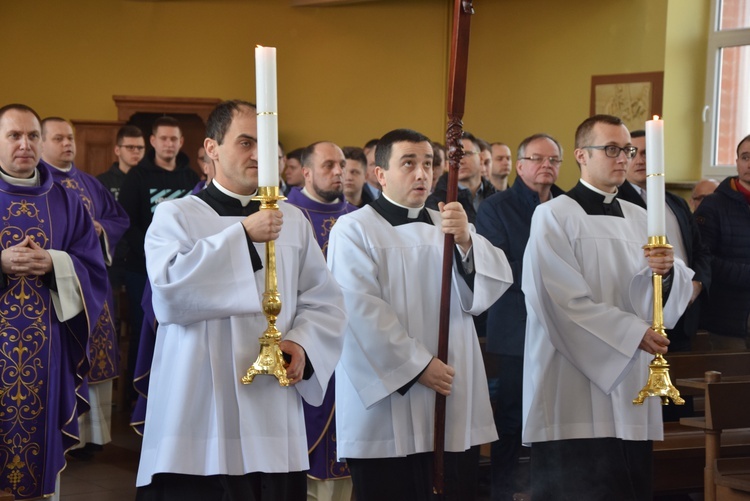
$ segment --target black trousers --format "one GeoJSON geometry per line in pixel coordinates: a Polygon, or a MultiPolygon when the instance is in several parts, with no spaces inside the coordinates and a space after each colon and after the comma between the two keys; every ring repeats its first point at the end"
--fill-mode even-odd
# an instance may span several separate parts
{"type": "Polygon", "coordinates": [[[528,485],[521,481],[519,458],[522,448],[522,398],[523,376],[523,357],[500,355],[494,355],[497,362],[497,381],[496,392],[493,397],[494,417],[499,439],[491,444],[491,501],[512,501],[514,493],[528,490],[528,485]]]}
{"type": "MultiPolygon", "coordinates": [[[[394,458],[360,459],[346,459],[351,473],[356,501],[429,501],[434,499],[432,481],[433,452],[394,458]]],[[[444,500],[449,501],[471,501],[476,499],[479,447],[473,447],[467,451],[459,453],[444,453],[444,500]]]]}
{"type": "Polygon", "coordinates": [[[533,501],[650,501],[652,497],[652,474],[653,466],[651,441],[628,441],[612,438],[588,439],[566,440],[534,443],[531,448],[531,491],[533,501]]]}
{"type": "Polygon", "coordinates": [[[238,476],[223,475],[201,476],[165,473],[153,475],[152,483],[137,490],[136,501],[307,501],[307,480],[306,471],[289,473],[254,473],[238,476]]]}

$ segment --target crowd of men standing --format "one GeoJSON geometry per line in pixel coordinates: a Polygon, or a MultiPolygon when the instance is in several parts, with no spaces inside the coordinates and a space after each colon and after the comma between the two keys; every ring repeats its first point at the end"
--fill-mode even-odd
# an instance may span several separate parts
{"type": "Polygon", "coordinates": [[[643,131],[629,131],[618,118],[600,114],[583,121],[576,131],[574,156],[581,179],[567,194],[555,184],[564,159],[561,144],[545,132],[530,135],[516,148],[516,180],[510,185],[511,149],[463,133],[457,201],[447,203],[446,149],[413,129],[396,129],[358,149],[323,140],[279,156],[280,188],[287,198],[277,210],[258,210],[257,113],[251,102],[226,101],[212,111],[194,169],[184,151],[180,123],[171,117],[157,118],[148,137],[129,124],[118,131],[115,163],[96,179],[76,168],[74,130],[65,118],[41,118],[25,104],[0,107],[0,176],[2,272],[0,287],[0,394],[4,417],[0,424],[0,486],[22,500],[59,495],[59,476],[67,454],[87,457],[109,442],[113,382],[119,367],[114,290],[127,290],[130,332],[126,388],[148,374],[144,406],[132,421],[146,425],[137,483],[139,500],[334,500],[431,499],[434,396],[447,395],[446,498],[471,500],[477,496],[479,445],[491,442],[491,499],[510,500],[518,492],[530,492],[534,499],[650,499],[650,441],[662,439],[662,414],[657,398],[635,407],[630,402],[644,383],[652,354],[688,350],[699,326],[709,330],[713,349],[748,349],[750,252],[747,207],[750,202],[750,135],[737,145],[737,177],[697,183],[690,206],[678,196],[666,194],[667,236],[672,248],[641,249],[646,241],[645,142],[643,131]],[[239,379],[258,354],[258,336],[265,328],[262,300],[265,287],[265,243],[275,240],[282,307],[278,320],[291,388],[261,376],[247,387],[239,379]],[[436,359],[440,275],[445,233],[455,237],[448,363],[436,359]],[[664,275],[666,340],[650,328],[650,273],[664,275]],[[531,445],[531,483],[517,472],[522,444],[531,445]],[[487,373],[478,339],[486,338],[487,373]]]}

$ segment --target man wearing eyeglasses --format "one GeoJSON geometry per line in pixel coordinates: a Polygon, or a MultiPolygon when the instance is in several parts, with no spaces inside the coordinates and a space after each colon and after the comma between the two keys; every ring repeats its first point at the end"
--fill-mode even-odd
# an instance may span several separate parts
{"type": "Polygon", "coordinates": [[[130,125],[125,125],[119,129],[116,139],[116,144],[114,151],[117,159],[106,172],[105,172],[96,177],[104,186],[108,188],[117,201],[119,198],[119,193],[127,173],[139,163],[143,159],[145,152],[145,143],[143,133],[138,127],[130,125]]]}
{"type": "MultiPolygon", "coordinates": [[[[475,223],[478,208],[483,201],[495,193],[495,189],[491,183],[482,177],[482,169],[479,140],[472,134],[465,131],[461,138],[464,154],[460,162],[458,174],[459,190],[457,200],[463,207],[471,224],[475,223]]],[[[447,196],[447,189],[448,173],[446,168],[446,173],[441,176],[437,183],[433,192],[428,198],[426,203],[427,207],[438,210],[438,202],[446,202],[447,196]]]]}
{"type": "Polygon", "coordinates": [[[666,353],[669,342],[650,327],[653,301],[652,272],[664,275],[664,324],[672,328],[691,299],[693,272],[669,249],[641,249],[647,241],[647,211],[631,203],[617,199],[617,189],[625,180],[628,163],[637,153],[627,129],[618,117],[598,114],[584,121],[577,129],[574,156],[581,170],[581,181],[569,192],[537,207],[532,218],[530,236],[524,256],[522,284],[528,314],[524,355],[523,442],[531,444],[531,490],[533,500],[588,500],[613,499],[644,500],[652,498],[652,441],[664,438],[660,398],[649,398],[642,406],[631,403],[648,379],[648,366],[655,352],[666,353]]]}
{"type": "MultiPolygon", "coordinates": [[[[665,196],[666,235],[675,252],[695,273],[693,280],[693,294],[688,308],[673,329],[668,329],[667,334],[670,341],[670,351],[689,351],[691,347],[691,339],[697,331],[700,312],[700,304],[699,297],[703,289],[709,288],[711,275],[711,255],[707,247],[703,244],[698,226],[686,201],[682,197],[666,191],[665,196]]],[[[636,130],[631,133],[632,144],[638,148],[636,156],[628,164],[627,179],[618,189],[618,198],[638,205],[646,209],[647,174],[646,169],[646,139],[644,130],[636,130]]]]}
{"type": "Polygon", "coordinates": [[[563,194],[562,190],[555,184],[562,161],[562,147],[554,138],[546,134],[534,134],[521,142],[518,148],[516,169],[518,177],[509,189],[495,194],[480,205],[476,221],[477,231],[505,253],[511,265],[514,281],[512,287],[488,309],[486,333],[487,337],[486,352],[492,354],[491,359],[496,371],[490,385],[495,410],[494,414],[499,440],[492,443],[491,456],[492,501],[512,501],[514,493],[527,490],[527,486],[518,484],[518,461],[521,450],[521,419],[523,376],[523,355],[526,320],[526,311],[521,284],[523,254],[528,240],[532,216],[537,206],[563,194]]]}

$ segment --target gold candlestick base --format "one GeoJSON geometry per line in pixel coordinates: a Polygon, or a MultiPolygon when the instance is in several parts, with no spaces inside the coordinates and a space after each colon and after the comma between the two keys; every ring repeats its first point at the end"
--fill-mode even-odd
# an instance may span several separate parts
{"type": "Polygon", "coordinates": [[[269,325],[269,327],[259,339],[261,347],[260,352],[256,360],[241,379],[242,384],[251,384],[256,375],[273,375],[278,379],[280,386],[289,386],[289,380],[287,376],[283,354],[279,346],[281,335],[274,325],[269,325]]]}
{"type": "MultiPolygon", "coordinates": [[[[641,405],[647,397],[660,397],[663,405],[668,405],[670,397],[676,405],[684,405],[685,401],[681,397],[679,391],[672,385],[669,373],[669,365],[666,360],[661,354],[657,353],[649,366],[649,374],[646,384],[633,401],[633,405],[641,405]]],[[[662,286],[662,276],[654,273],[652,279],[654,292],[652,329],[662,336],[667,337],[663,323],[662,286]]],[[[644,249],[673,248],[667,242],[666,236],[650,236],[644,249]]]]}
{"type": "Polygon", "coordinates": [[[644,401],[646,397],[660,397],[663,405],[668,405],[670,397],[676,405],[684,405],[685,401],[681,397],[679,391],[672,385],[669,373],[669,364],[661,354],[657,354],[649,366],[649,376],[646,384],[633,401],[634,405],[641,405],[644,401]]]}
{"type": "MultiPolygon", "coordinates": [[[[260,345],[260,352],[255,362],[247,371],[246,375],[241,378],[242,384],[251,384],[256,375],[273,375],[278,379],[280,386],[290,386],[286,371],[286,365],[279,344],[281,333],[276,327],[276,321],[281,309],[282,304],[277,288],[275,241],[268,241],[265,246],[266,256],[266,269],[265,290],[262,303],[263,311],[268,321],[268,327],[259,339],[260,345]]],[[[260,187],[257,196],[252,200],[259,200],[261,204],[260,210],[279,209],[277,201],[287,199],[282,195],[280,195],[278,186],[260,187]]]]}

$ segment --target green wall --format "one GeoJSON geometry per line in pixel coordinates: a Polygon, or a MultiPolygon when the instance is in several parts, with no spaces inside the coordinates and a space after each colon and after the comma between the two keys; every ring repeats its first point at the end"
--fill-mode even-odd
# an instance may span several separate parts
{"type": "MultiPolygon", "coordinates": [[[[452,0],[387,0],[334,7],[290,7],[286,0],[37,0],[36,2],[0,2],[0,41],[6,73],[0,81],[0,101],[29,103],[43,115],[59,115],[73,119],[114,120],[117,112],[111,95],[238,98],[254,100],[253,47],[257,44],[278,47],[280,136],[289,148],[301,146],[325,138],[343,144],[360,144],[395,127],[412,127],[438,140],[444,135],[447,63],[452,0]]],[[[471,36],[465,128],[490,141],[502,140],[514,147],[529,134],[545,130],[560,140],[566,152],[559,184],[566,189],[579,177],[572,153],[574,129],[588,114],[591,75],[665,70],[665,119],[684,119],[683,102],[702,102],[705,65],[705,52],[686,59],[683,46],[705,47],[705,31],[700,31],[707,0],[650,0],[608,1],[594,0],[475,0],[471,36]],[[692,27],[685,34],[680,29],[685,23],[692,27]],[[684,85],[685,75],[690,75],[691,85],[684,85]]],[[[699,178],[700,151],[682,164],[679,180],[699,178]]],[[[687,139],[699,148],[701,131],[693,127],[679,134],[679,143],[687,139]]],[[[667,133],[668,157],[678,138],[670,126],[667,133]]]]}

